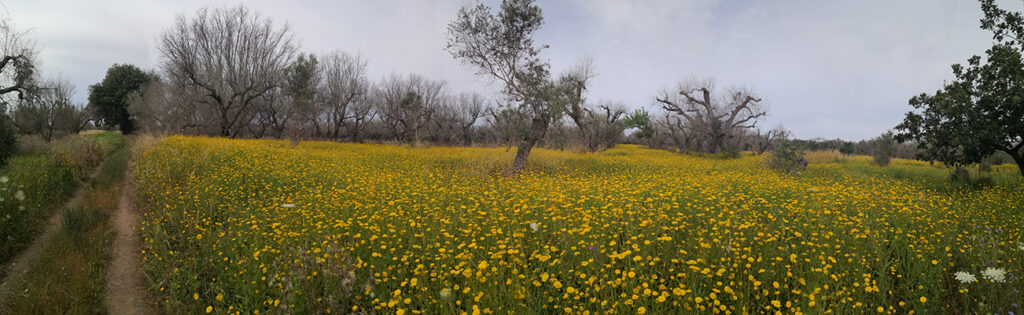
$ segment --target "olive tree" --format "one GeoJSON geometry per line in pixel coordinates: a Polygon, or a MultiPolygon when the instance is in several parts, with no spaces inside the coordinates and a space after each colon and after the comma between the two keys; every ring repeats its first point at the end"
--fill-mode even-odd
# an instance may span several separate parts
{"type": "Polygon", "coordinates": [[[572,90],[566,85],[551,81],[548,62],[540,58],[541,47],[537,46],[532,37],[543,24],[542,10],[531,0],[503,0],[498,14],[492,14],[490,7],[484,4],[465,6],[458,11],[457,16],[448,26],[448,38],[447,49],[453,57],[475,70],[478,75],[486,76],[501,83],[507,109],[518,113],[506,116],[523,116],[528,124],[525,132],[520,134],[517,152],[509,172],[515,173],[525,168],[532,148],[544,137],[551,122],[562,118],[572,90]]]}
{"type": "Polygon", "coordinates": [[[720,153],[729,143],[733,139],[742,134],[746,130],[755,128],[757,122],[767,114],[767,109],[761,98],[752,91],[744,88],[730,88],[720,94],[716,94],[714,82],[710,80],[703,81],[691,80],[679,84],[675,90],[663,90],[656,99],[665,111],[684,118],[676,120],[675,127],[685,129],[693,135],[699,137],[698,150],[711,153],[720,153]]]}

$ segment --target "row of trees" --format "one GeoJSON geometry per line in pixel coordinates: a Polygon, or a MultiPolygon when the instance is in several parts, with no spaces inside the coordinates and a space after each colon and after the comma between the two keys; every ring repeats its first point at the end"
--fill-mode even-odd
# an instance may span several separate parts
{"type": "MultiPolygon", "coordinates": [[[[137,127],[147,131],[241,137],[307,139],[398,141],[417,143],[424,141],[443,144],[507,143],[527,136],[541,142],[547,137],[531,126],[539,121],[530,112],[520,110],[521,105],[552,109],[542,119],[542,126],[573,124],[571,140],[591,152],[619,142],[625,128],[625,106],[605,101],[591,106],[584,99],[587,83],[594,75],[591,62],[584,62],[558,79],[539,84],[540,77],[547,74],[547,65],[536,58],[528,67],[537,72],[529,85],[505,90],[519,96],[494,100],[481,94],[450,91],[444,82],[413,74],[403,75],[393,74],[373,82],[366,75],[367,62],[363,58],[343,52],[318,55],[301,52],[286,26],[278,26],[268,19],[239,6],[231,8],[203,8],[192,17],[180,16],[175,25],[161,36],[159,43],[164,58],[159,70],[146,73],[132,66],[119,65],[112,68],[103,82],[92,87],[90,102],[102,114],[104,124],[118,126],[128,134],[137,127]]],[[[519,2],[519,9],[534,8],[538,24],[540,11],[529,2],[519,2]]],[[[520,83],[519,74],[510,75],[509,82],[520,83]]],[[[454,40],[449,47],[455,53],[457,44],[454,40]]],[[[502,35],[490,34],[494,40],[502,35]]],[[[516,28],[506,32],[527,30],[516,28]]]]}
{"type": "MultiPolygon", "coordinates": [[[[64,80],[41,80],[36,73],[35,44],[3,23],[3,58],[0,64],[0,127],[38,134],[48,140],[60,134],[77,132],[93,123],[131,133],[137,130],[236,137],[378,141],[427,142],[452,145],[489,144],[515,144],[519,148],[509,172],[518,172],[526,165],[532,148],[538,145],[561,147],[576,145],[593,152],[620,142],[629,127],[628,141],[685,152],[721,153],[748,150],[763,154],[789,135],[785,128],[761,129],[756,125],[767,115],[767,104],[754,90],[736,87],[717,89],[713,80],[688,80],[653,97],[661,112],[651,114],[641,109],[627,114],[622,103],[589,101],[586,94],[596,73],[587,58],[560,74],[551,74],[549,61],[541,56],[546,45],[535,44],[532,36],[543,24],[543,13],[533,0],[504,0],[496,14],[485,4],[466,5],[448,25],[447,51],[467,67],[501,85],[498,97],[449,90],[445,82],[416,75],[391,75],[372,82],[367,76],[365,59],[341,51],[319,55],[302,52],[289,29],[243,7],[201,9],[194,16],[179,16],[174,25],[158,39],[163,58],[159,68],[148,72],[131,65],[113,65],[102,82],[89,87],[89,111],[70,102],[74,88],[64,80]]],[[[1021,14],[1002,11],[989,1],[983,0],[983,28],[994,30],[996,42],[985,64],[976,56],[966,66],[953,65],[958,79],[933,95],[922,94],[910,101],[919,111],[909,113],[894,139],[909,144],[878,146],[891,141],[886,137],[859,143],[832,141],[805,141],[792,143],[811,149],[835,149],[851,155],[885,151],[885,156],[907,157],[917,151],[922,158],[957,165],[977,162],[1000,150],[1020,164],[1022,146],[1019,74],[1024,73],[1021,58],[1021,14]]]]}

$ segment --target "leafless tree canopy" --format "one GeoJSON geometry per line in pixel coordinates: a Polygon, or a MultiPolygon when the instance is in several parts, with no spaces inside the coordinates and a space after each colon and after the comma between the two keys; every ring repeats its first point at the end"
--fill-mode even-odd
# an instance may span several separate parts
{"type": "Polygon", "coordinates": [[[72,104],[71,97],[74,92],[74,87],[64,79],[43,82],[39,85],[38,90],[30,94],[25,100],[18,103],[13,112],[13,122],[23,133],[40,135],[46,141],[50,141],[57,136],[77,133],[84,129],[90,120],[84,106],[72,104]]]}
{"type": "Polygon", "coordinates": [[[436,113],[444,99],[444,92],[445,82],[430,80],[418,75],[409,75],[404,78],[393,74],[383,80],[378,87],[381,119],[396,137],[413,144],[419,143],[422,129],[431,121],[432,116],[436,113]]]}
{"type": "Polygon", "coordinates": [[[184,83],[187,88],[185,92],[201,95],[197,100],[209,107],[218,119],[218,129],[221,136],[237,136],[248,118],[249,109],[255,101],[275,88],[278,83],[275,79],[288,64],[297,50],[287,26],[277,27],[268,19],[264,18],[242,6],[220,9],[202,8],[190,19],[180,15],[174,26],[160,37],[160,50],[164,57],[163,70],[173,81],[184,83]]]}
{"type": "Polygon", "coordinates": [[[319,98],[317,103],[321,114],[316,121],[317,129],[334,139],[340,139],[345,133],[349,133],[351,137],[357,138],[359,129],[370,113],[367,98],[369,93],[370,83],[366,76],[367,62],[358,56],[354,56],[344,52],[335,52],[322,57],[321,83],[318,89],[319,98]]]}
{"type": "MultiPolygon", "coordinates": [[[[33,88],[37,76],[36,72],[38,49],[35,42],[26,36],[26,32],[18,31],[7,18],[0,20],[0,101],[5,105],[12,102],[5,96],[13,93],[17,94],[19,99],[25,99],[33,88]]],[[[6,106],[0,106],[1,111],[6,106]]]]}
{"type": "Polygon", "coordinates": [[[679,117],[667,117],[670,127],[679,129],[680,132],[685,132],[691,139],[696,140],[695,148],[702,152],[719,153],[729,145],[731,141],[748,129],[755,128],[757,122],[767,114],[767,109],[761,98],[751,90],[742,88],[730,88],[717,95],[712,80],[701,81],[691,80],[679,84],[677,89],[662,91],[656,100],[666,112],[679,117]]]}

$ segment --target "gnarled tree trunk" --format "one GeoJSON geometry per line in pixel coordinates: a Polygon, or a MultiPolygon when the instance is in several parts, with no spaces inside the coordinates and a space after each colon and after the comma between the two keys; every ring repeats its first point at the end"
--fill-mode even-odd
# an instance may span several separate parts
{"type": "Polygon", "coordinates": [[[509,174],[515,174],[525,169],[532,149],[540,139],[544,137],[548,128],[549,120],[545,117],[534,117],[532,120],[530,131],[526,139],[523,140],[518,147],[515,158],[511,167],[506,173],[509,174]]]}

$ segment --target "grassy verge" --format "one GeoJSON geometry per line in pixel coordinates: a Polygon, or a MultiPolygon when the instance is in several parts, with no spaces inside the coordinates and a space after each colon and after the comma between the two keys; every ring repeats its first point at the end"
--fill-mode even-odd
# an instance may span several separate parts
{"type": "Polygon", "coordinates": [[[109,132],[70,137],[58,142],[51,143],[49,148],[44,152],[35,152],[14,157],[0,172],[0,264],[6,263],[29,244],[45,225],[46,219],[70,197],[79,184],[79,180],[84,179],[109,155],[124,145],[124,139],[120,134],[109,132]]]}
{"type": "Polygon", "coordinates": [[[122,148],[113,154],[103,163],[88,192],[80,203],[63,213],[63,228],[51,241],[18,287],[16,296],[0,309],[15,314],[42,313],[50,314],[67,313],[77,314],[106,312],[104,293],[106,271],[110,256],[109,249],[114,236],[109,218],[117,208],[122,186],[122,181],[130,154],[128,148],[122,148]]]}

